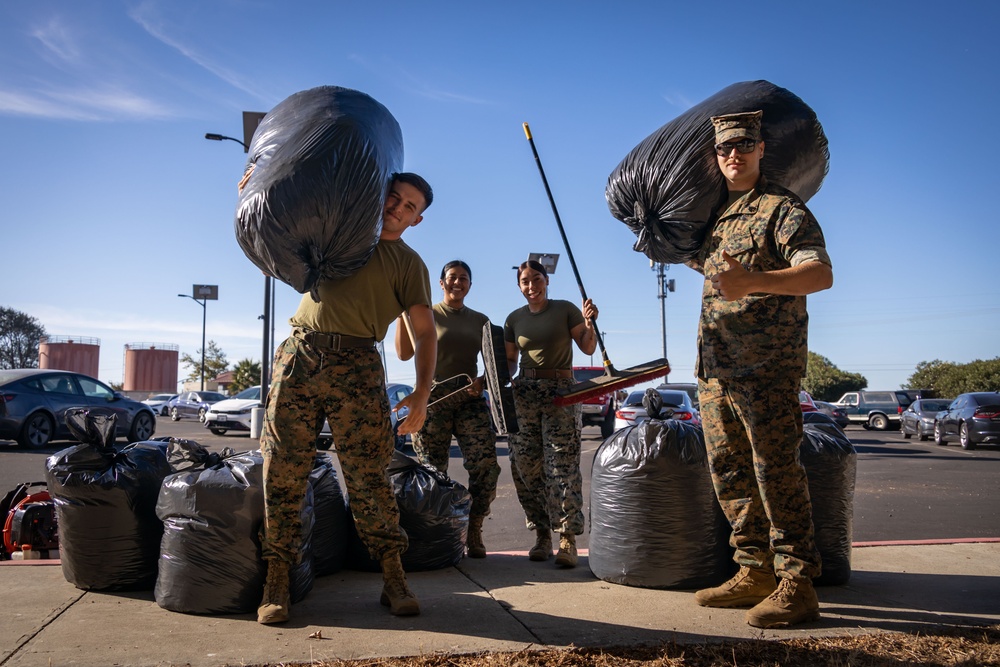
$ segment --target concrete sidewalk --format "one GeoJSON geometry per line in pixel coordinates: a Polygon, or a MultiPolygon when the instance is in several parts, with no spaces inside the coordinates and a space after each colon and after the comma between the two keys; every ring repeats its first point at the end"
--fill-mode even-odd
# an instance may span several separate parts
{"type": "Polygon", "coordinates": [[[850,584],[819,589],[822,619],[790,630],[762,631],[746,625],[743,610],[698,608],[689,592],[653,590],[611,584],[594,578],[584,557],[576,569],[562,571],[551,563],[532,563],[522,554],[491,553],[485,560],[464,560],[458,567],[407,575],[423,607],[420,617],[394,618],[378,603],[381,575],[347,570],[319,579],[305,600],[293,607],[291,621],[280,626],[260,626],[253,616],[192,616],[164,610],[155,603],[152,593],[98,593],[81,591],[65,581],[60,566],[5,562],[0,568],[0,667],[56,667],[269,665],[317,660],[592,646],[625,645],[748,638],[784,638],[914,630],[935,625],[983,625],[1000,623],[1000,542],[864,546],[854,548],[850,584]]]}

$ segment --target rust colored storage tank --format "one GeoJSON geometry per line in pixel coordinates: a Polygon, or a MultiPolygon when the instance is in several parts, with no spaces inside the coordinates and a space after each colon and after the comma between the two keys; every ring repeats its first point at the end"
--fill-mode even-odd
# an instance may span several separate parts
{"type": "Polygon", "coordinates": [[[73,371],[97,378],[99,367],[100,340],[92,337],[57,335],[47,335],[41,337],[39,344],[39,368],[73,371]]]}
{"type": "Polygon", "coordinates": [[[153,393],[176,393],[178,377],[179,347],[175,344],[155,343],[131,343],[125,345],[125,369],[123,391],[128,392],[147,391],[153,393]]]}

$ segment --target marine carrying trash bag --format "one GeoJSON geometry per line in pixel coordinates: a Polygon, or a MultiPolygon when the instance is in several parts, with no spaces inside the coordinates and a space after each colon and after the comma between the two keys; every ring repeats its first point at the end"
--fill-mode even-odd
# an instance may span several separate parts
{"type": "Polygon", "coordinates": [[[725,188],[714,150],[714,130],[709,118],[718,115],[763,110],[762,132],[765,148],[760,167],[767,179],[792,191],[806,202],[818,191],[827,172],[829,161],[828,142],[814,111],[794,94],[767,81],[760,80],[732,84],[664,125],[637,145],[610,174],[605,194],[611,214],[626,224],[638,238],[633,248],[656,262],[681,263],[696,256],[709,229],[712,213],[721,204],[725,188]]]}
{"type": "MultiPolygon", "coordinates": [[[[404,571],[434,570],[456,565],[464,555],[472,499],[468,490],[442,473],[395,450],[387,471],[400,513],[400,525],[407,535],[409,544],[401,559],[404,571]]],[[[380,564],[370,557],[366,548],[354,528],[348,555],[348,566],[357,570],[380,571],[380,564]]]]}
{"type": "Polygon", "coordinates": [[[594,575],[608,582],[640,587],[667,589],[690,589],[716,585],[727,579],[735,569],[728,543],[730,528],[717,502],[708,467],[706,451],[701,429],[676,420],[650,419],[618,431],[599,446],[593,464],[590,493],[590,515],[589,566],[594,575]]]}
{"type": "MultiPolygon", "coordinates": [[[[183,613],[224,614],[244,613],[256,610],[261,600],[266,576],[266,564],[261,555],[260,532],[264,522],[263,457],[259,451],[235,453],[227,448],[222,454],[212,453],[196,443],[176,440],[170,443],[168,458],[178,472],[165,478],[155,510],[165,526],[159,559],[159,572],[154,591],[157,604],[166,609],[183,613]]],[[[302,545],[302,560],[290,572],[290,590],[293,603],[301,600],[312,587],[313,577],[310,543],[307,538],[302,545]]],[[[312,496],[310,491],[302,508],[303,534],[308,537],[312,529],[312,496]]]]}
{"type": "Polygon", "coordinates": [[[348,545],[352,530],[352,523],[346,501],[338,479],[331,455],[327,452],[317,452],[314,468],[309,477],[313,493],[313,501],[315,520],[312,543],[315,576],[322,576],[335,573],[343,568],[346,560],[348,545]]]}
{"type": "Polygon", "coordinates": [[[62,571],[67,581],[84,590],[147,590],[152,588],[157,576],[157,563],[163,527],[155,513],[156,501],[162,481],[171,471],[160,443],[144,442],[131,444],[119,451],[114,448],[117,418],[112,412],[96,409],[78,409],[67,412],[66,421],[72,436],[82,442],[50,456],[46,462],[46,479],[48,490],[55,503],[58,526],[62,571]]]}
{"type": "Polygon", "coordinates": [[[368,263],[379,238],[386,192],[392,173],[400,171],[403,161],[402,133],[396,120],[384,106],[362,92],[334,86],[323,86],[292,94],[263,117],[249,146],[247,166],[236,209],[235,226],[237,241],[249,259],[266,274],[278,278],[301,293],[310,292],[318,302],[318,281],[349,276],[368,263]]]}
{"type": "Polygon", "coordinates": [[[806,471],[812,508],[816,542],[822,561],[822,574],[813,581],[815,585],[839,585],[848,583],[851,575],[853,504],[856,481],[857,459],[856,451],[845,433],[834,424],[815,424],[805,423],[799,452],[801,461],[806,471]]]}

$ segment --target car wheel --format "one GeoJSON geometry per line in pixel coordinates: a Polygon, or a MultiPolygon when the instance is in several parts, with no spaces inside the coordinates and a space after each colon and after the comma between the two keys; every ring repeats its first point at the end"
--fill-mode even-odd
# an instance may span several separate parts
{"type": "Polygon", "coordinates": [[[929,435],[925,433],[921,430],[920,431],[918,426],[918,437],[919,441],[924,442],[928,440],[929,439],[929,435]]]}
{"type": "Polygon", "coordinates": [[[207,412],[206,408],[202,407],[201,409],[200,407],[198,414],[198,418],[199,422],[204,423],[205,419],[206,412],[207,412]]]}
{"type": "Polygon", "coordinates": [[[222,428],[215,428],[213,427],[209,429],[213,434],[221,436],[225,434],[226,433],[228,429],[222,428]]]}
{"type": "Polygon", "coordinates": [[[128,437],[130,443],[145,441],[151,438],[155,430],[155,420],[152,414],[143,410],[137,414],[133,419],[130,431],[128,437]]]}
{"type": "Polygon", "coordinates": [[[906,427],[905,425],[901,423],[900,427],[900,431],[903,438],[908,440],[912,437],[911,433],[907,432],[906,427]]]}
{"type": "Polygon", "coordinates": [[[179,411],[177,407],[173,407],[170,412],[170,416],[172,421],[179,421],[181,417],[179,411]]]}
{"type": "Polygon", "coordinates": [[[166,417],[169,416],[170,412],[168,407],[167,406],[163,406],[160,411],[160,416],[166,417]]]}
{"type": "Polygon", "coordinates": [[[607,439],[614,433],[615,419],[615,412],[609,404],[606,416],[603,419],[600,426],[602,438],[607,439]]]}
{"type": "Polygon", "coordinates": [[[934,439],[936,444],[943,446],[947,444],[945,441],[944,435],[940,423],[936,422],[934,426],[934,439]]]}
{"type": "Polygon", "coordinates": [[[870,417],[869,422],[871,428],[875,430],[882,431],[887,430],[889,425],[888,419],[885,415],[875,414],[870,417]]]}
{"type": "Polygon", "coordinates": [[[54,435],[54,422],[48,415],[43,412],[35,412],[25,421],[17,440],[22,447],[29,448],[41,448],[46,446],[54,435]]]}
{"type": "Polygon", "coordinates": [[[975,449],[976,447],[975,443],[971,441],[967,423],[965,422],[960,424],[959,431],[959,435],[960,443],[963,449],[975,449]]]}

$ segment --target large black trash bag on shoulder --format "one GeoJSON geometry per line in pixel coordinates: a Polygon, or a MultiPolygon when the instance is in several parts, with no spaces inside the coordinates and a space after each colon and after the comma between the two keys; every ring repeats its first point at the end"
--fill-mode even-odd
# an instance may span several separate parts
{"type": "Polygon", "coordinates": [[[701,429],[675,420],[648,419],[634,426],[620,430],[602,443],[596,452],[591,476],[589,566],[596,577],[609,582],[646,588],[687,589],[716,585],[727,579],[735,569],[728,543],[730,528],[718,504],[712,483],[701,429]]]}
{"type": "Polygon", "coordinates": [[[856,451],[845,433],[835,424],[815,424],[805,423],[799,451],[800,460],[806,470],[811,501],[816,542],[822,561],[822,574],[813,581],[817,585],[838,585],[847,583],[851,575],[853,504],[856,481],[857,459],[856,451]]]}
{"type": "Polygon", "coordinates": [[[317,282],[349,276],[368,262],[379,239],[385,195],[392,174],[401,170],[403,159],[402,133],[396,120],[383,105],[360,91],[333,86],[323,86],[292,94],[263,117],[249,147],[247,170],[253,169],[238,198],[235,220],[236,239],[248,258],[265,273],[278,278],[301,293],[310,292],[318,302],[317,282]]]}
{"type": "Polygon", "coordinates": [[[67,425],[71,433],[81,443],[51,455],[46,462],[47,487],[55,503],[59,532],[62,571],[67,581],[84,590],[150,590],[157,576],[157,562],[163,527],[155,513],[156,500],[162,481],[171,471],[160,443],[144,442],[131,444],[119,451],[114,447],[117,418],[111,411],[78,409],[66,413],[67,425]]]}
{"type": "MultiPolygon", "coordinates": [[[[171,611],[202,614],[235,614],[256,611],[262,597],[267,566],[261,555],[260,532],[264,523],[263,458],[259,451],[235,453],[227,448],[222,454],[210,452],[196,443],[171,440],[168,458],[177,471],[164,480],[156,507],[157,514],[163,522],[164,532],[160,551],[159,572],[154,592],[158,605],[171,611]]],[[[290,575],[292,602],[303,599],[313,584],[310,536],[312,528],[312,496],[309,492],[302,510],[304,540],[301,562],[292,568],[290,575]]]]}
{"type": "MultiPolygon", "coordinates": [[[[463,558],[468,530],[468,522],[472,501],[468,490],[442,473],[396,450],[387,470],[400,513],[400,525],[408,537],[408,549],[400,556],[405,571],[434,570],[456,565],[463,558]]],[[[347,565],[355,570],[380,571],[380,564],[370,557],[356,530],[356,526],[352,522],[352,535],[348,553],[347,565]]]]}
{"type": "Polygon", "coordinates": [[[348,506],[334,467],[331,455],[326,452],[317,452],[314,468],[309,477],[313,492],[313,501],[315,517],[315,523],[312,542],[315,576],[321,576],[336,573],[342,569],[346,560],[348,545],[352,529],[348,506]]]}
{"type": "Polygon", "coordinates": [[[767,81],[759,80],[733,84],[668,122],[637,145],[610,174],[605,195],[612,215],[626,224],[638,236],[634,248],[656,262],[681,263],[696,256],[709,229],[711,215],[718,206],[724,193],[724,179],[718,167],[714,150],[714,130],[709,118],[718,115],[763,110],[762,135],[766,145],[760,169],[769,180],[790,190],[806,202],[818,191],[827,172],[829,161],[828,141],[814,111],[794,94],[767,81]]]}

